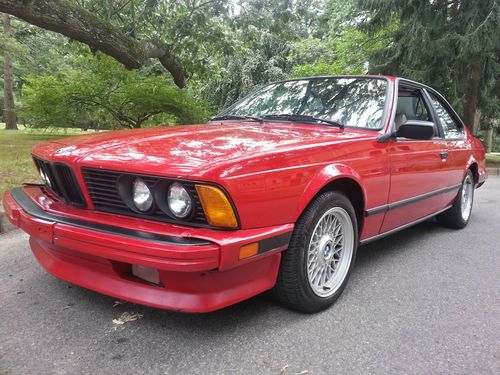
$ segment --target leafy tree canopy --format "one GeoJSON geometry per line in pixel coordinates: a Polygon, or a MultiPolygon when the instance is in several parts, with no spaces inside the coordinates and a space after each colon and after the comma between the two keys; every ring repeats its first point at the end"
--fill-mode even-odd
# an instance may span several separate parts
{"type": "Polygon", "coordinates": [[[364,29],[373,34],[378,32],[381,28],[396,21],[400,24],[392,34],[391,41],[383,48],[376,49],[370,53],[370,70],[375,73],[388,73],[408,77],[428,84],[444,92],[462,114],[466,123],[472,127],[478,104],[488,108],[489,113],[498,112],[498,95],[494,100],[496,109],[484,102],[498,89],[500,48],[500,3],[496,0],[458,0],[442,1],[424,0],[420,1],[410,0],[359,0],[360,10],[370,15],[365,18],[364,29]]]}
{"type": "Polygon", "coordinates": [[[164,76],[146,75],[139,71],[131,71],[124,68],[114,60],[101,54],[77,56],[72,67],[60,69],[56,74],[34,75],[28,76],[22,90],[23,102],[21,114],[35,127],[63,127],[74,126],[88,128],[102,128],[124,127],[135,128],[151,124],[200,123],[207,117],[203,104],[193,98],[188,91],[169,85],[164,76]]]}
{"type": "Polygon", "coordinates": [[[16,101],[22,104],[22,117],[36,126],[50,123],[49,118],[34,117],[36,104],[35,90],[44,91],[44,85],[57,87],[63,97],[76,93],[71,101],[54,100],[54,113],[60,103],[73,108],[60,107],[61,113],[75,111],[72,124],[79,126],[84,123],[114,126],[148,125],[162,113],[167,123],[188,121],[185,111],[191,111],[194,118],[208,115],[205,106],[199,107],[200,99],[207,103],[211,115],[255,89],[272,81],[293,77],[317,75],[377,73],[398,75],[426,83],[444,93],[469,125],[481,118],[482,126],[494,127],[498,125],[499,100],[500,12],[498,0],[191,0],[184,1],[170,0],[31,0],[27,2],[0,0],[0,10],[15,15],[27,23],[12,18],[12,36],[0,38],[0,63],[7,50],[13,59],[15,81],[14,92],[16,101]],[[97,76],[111,87],[117,79],[120,92],[108,99],[104,86],[82,84],[97,76]],[[142,117],[149,115],[148,119],[140,122],[141,112],[130,103],[141,102],[126,87],[133,87],[144,99],[142,117]],[[188,89],[178,93],[180,110],[172,108],[174,84],[188,89]],[[144,92],[146,82],[168,99],[160,103],[157,97],[144,92]],[[138,70],[129,72],[97,51],[110,56],[128,68],[138,70]],[[87,102],[89,97],[99,97],[99,105],[87,102]],[[125,108],[119,107],[120,99],[130,104],[125,108]],[[102,65],[102,73],[95,65],[102,65]],[[184,99],[192,105],[186,107],[184,99]]]}

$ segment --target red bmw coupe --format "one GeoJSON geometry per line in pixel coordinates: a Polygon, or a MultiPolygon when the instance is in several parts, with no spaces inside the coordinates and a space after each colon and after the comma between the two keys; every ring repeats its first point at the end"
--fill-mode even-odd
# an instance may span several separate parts
{"type": "Polygon", "coordinates": [[[39,144],[33,150],[33,159],[45,184],[20,186],[4,194],[3,204],[11,221],[29,234],[31,248],[38,261],[49,273],[80,286],[121,299],[150,306],[188,312],[214,311],[269,290],[282,304],[310,314],[329,307],[344,290],[355,261],[358,246],[435,216],[441,225],[461,229],[470,221],[474,190],[487,180],[484,148],[442,96],[430,87],[405,79],[388,76],[339,76],[288,80],[269,84],[232,105],[205,125],[168,127],[98,133],[39,144]]]}

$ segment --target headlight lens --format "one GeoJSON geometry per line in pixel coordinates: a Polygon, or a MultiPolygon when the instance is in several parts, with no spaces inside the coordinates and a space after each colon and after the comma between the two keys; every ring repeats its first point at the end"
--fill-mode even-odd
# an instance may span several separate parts
{"type": "Polygon", "coordinates": [[[139,211],[144,212],[150,210],[153,204],[153,197],[151,191],[145,183],[141,178],[136,178],[133,182],[132,195],[133,193],[133,201],[135,206],[139,211]]]}
{"type": "Polygon", "coordinates": [[[185,218],[191,213],[192,207],[192,201],[191,197],[187,191],[182,184],[176,182],[171,184],[168,193],[168,205],[171,212],[178,218],[185,218]]]}
{"type": "Polygon", "coordinates": [[[47,175],[43,169],[40,169],[39,174],[40,172],[40,176],[44,183],[50,187],[52,187],[51,181],[50,180],[47,175]]]}

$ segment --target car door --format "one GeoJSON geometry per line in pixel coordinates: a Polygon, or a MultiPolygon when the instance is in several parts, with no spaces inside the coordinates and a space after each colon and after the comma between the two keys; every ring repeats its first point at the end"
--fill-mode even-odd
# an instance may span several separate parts
{"type": "Polygon", "coordinates": [[[435,136],[428,140],[415,140],[398,137],[391,142],[389,146],[390,172],[390,189],[387,209],[381,229],[381,233],[389,231],[432,214],[442,209],[445,205],[442,191],[447,187],[447,173],[446,169],[447,157],[447,145],[442,136],[441,129],[437,126],[435,116],[430,103],[423,89],[412,86],[406,87],[400,84],[398,95],[395,120],[395,129],[406,120],[418,120],[431,121],[435,123],[435,136]]]}
{"type": "MultiPolygon", "coordinates": [[[[442,129],[448,154],[447,163],[446,162],[448,184],[451,186],[461,184],[467,165],[470,154],[470,148],[466,143],[464,125],[448,103],[441,97],[438,94],[428,91],[429,99],[433,106],[439,124],[442,129]]],[[[448,201],[453,199],[455,196],[452,191],[447,198],[448,201]]]]}

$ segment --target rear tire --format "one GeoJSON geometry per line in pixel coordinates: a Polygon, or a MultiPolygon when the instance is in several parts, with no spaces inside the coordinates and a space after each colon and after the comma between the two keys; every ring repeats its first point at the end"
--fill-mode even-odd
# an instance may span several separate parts
{"type": "Polygon", "coordinates": [[[474,197],[474,179],[471,170],[468,170],[464,178],[462,185],[452,206],[447,210],[436,216],[437,222],[444,227],[455,229],[462,229],[467,225],[470,219],[474,197]]]}
{"type": "Polygon", "coordinates": [[[325,309],[332,305],[342,292],[346,285],[355,261],[358,242],[358,232],[356,215],[353,206],[346,196],[338,192],[325,192],[316,198],[305,210],[297,222],[288,248],[283,254],[276,284],[271,294],[281,303],[293,309],[306,313],[314,313],[325,309]]]}

